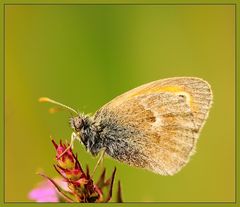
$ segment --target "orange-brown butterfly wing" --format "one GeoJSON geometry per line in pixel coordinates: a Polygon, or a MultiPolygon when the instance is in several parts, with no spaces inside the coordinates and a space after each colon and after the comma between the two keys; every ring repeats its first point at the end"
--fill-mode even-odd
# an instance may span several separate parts
{"type": "Polygon", "coordinates": [[[208,115],[209,110],[211,106],[213,97],[211,88],[209,84],[205,81],[199,78],[193,77],[178,77],[174,78],[171,78],[154,81],[137,87],[118,96],[102,107],[110,107],[119,106],[127,100],[131,99],[131,98],[143,95],[163,92],[170,92],[174,94],[180,94],[185,95],[190,106],[192,112],[194,116],[194,120],[196,125],[200,130],[203,125],[208,115]]]}
{"type": "MultiPolygon", "coordinates": [[[[127,92],[115,98],[100,109],[96,114],[96,119],[104,119],[105,114],[111,114],[111,119],[120,126],[124,126],[133,134],[124,135],[122,142],[127,139],[126,143],[132,147],[128,151],[132,149],[139,153],[127,153],[127,150],[124,156],[115,156],[114,158],[134,166],[142,167],[163,175],[172,175],[179,171],[188,161],[194,151],[199,133],[207,117],[212,100],[212,93],[209,84],[202,80],[197,78],[191,78],[184,77],[180,78],[173,78],[155,81],[141,86],[127,92]],[[134,134],[134,130],[138,132],[134,134]]],[[[121,150],[116,148],[115,150],[121,150]]]]}

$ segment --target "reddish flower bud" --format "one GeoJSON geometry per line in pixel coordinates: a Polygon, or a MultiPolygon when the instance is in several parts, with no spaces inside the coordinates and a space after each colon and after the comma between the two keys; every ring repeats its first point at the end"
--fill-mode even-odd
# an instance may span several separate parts
{"type": "Polygon", "coordinates": [[[74,168],[75,164],[75,159],[71,148],[69,148],[69,145],[62,144],[62,141],[60,141],[60,145],[57,145],[55,141],[53,139],[52,142],[53,143],[56,150],[56,154],[57,162],[60,167],[70,169],[74,168]]]}
{"type": "MultiPolygon", "coordinates": [[[[114,170],[111,177],[105,181],[105,169],[103,170],[101,175],[97,183],[95,185],[90,173],[88,166],[85,172],[83,170],[77,157],[73,152],[70,146],[64,144],[60,141],[59,146],[53,139],[52,142],[56,151],[56,163],[54,167],[61,177],[62,182],[66,183],[68,190],[64,189],[54,180],[43,174],[39,174],[49,180],[53,185],[61,196],[61,199],[66,202],[107,202],[111,199],[112,195],[112,191],[116,168],[114,170]],[[103,193],[107,191],[107,194],[103,193]]],[[[122,202],[120,185],[119,184],[118,201],[122,202]]],[[[52,201],[57,199],[53,196],[52,201]]],[[[46,199],[44,197],[42,200],[46,199]]]]}

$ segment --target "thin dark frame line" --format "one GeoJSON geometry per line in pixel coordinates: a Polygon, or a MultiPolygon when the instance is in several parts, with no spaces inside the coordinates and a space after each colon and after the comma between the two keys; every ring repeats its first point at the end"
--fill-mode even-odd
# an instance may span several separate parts
{"type": "MultiPolygon", "coordinates": [[[[234,202],[191,202],[172,202],[138,202],[132,201],[134,202],[127,202],[119,203],[115,202],[103,203],[104,204],[110,204],[108,205],[115,204],[147,204],[177,204],[181,205],[182,204],[213,204],[223,204],[221,205],[228,204],[238,204],[234,202]]],[[[6,204],[20,204],[18,203],[25,204],[40,204],[36,202],[18,202],[12,201],[14,202],[3,202],[6,204]]],[[[49,202],[41,202],[41,204],[52,204],[54,205],[59,204],[64,204],[68,205],[70,203],[56,202],[57,203],[49,202]]],[[[97,205],[100,203],[91,203],[91,205],[97,205]]],[[[70,204],[79,204],[78,202],[74,202],[70,204]]]]}
{"type": "Polygon", "coordinates": [[[238,139],[237,141],[238,133],[238,127],[237,129],[238,123],[238,108],[237,110],[238,102],[238,91],[237,82],[238,78],[237,63],[237,42],[238,44],[237,37],[238,32],[237,29],[237,3],[235,6],[235,203],[237,203],[238,199],[237,200],[238,195],[237,191],[238,191],[237,187],[238,183],[238,176],[237,178],[238,172],[237,174],[238,170],[238,139]]]}
{"type": "MultiPolygon", "coordinates": [[[[237,119],[238,114],[237,113],[238,96],[237,93],[238,92],[237,87],[238,74],[237,69],[237,3],[195,3],[197,4],[191,3],[181,3],[183,4],[177,3],[170,4],[158,3],[115,3],[117,4],[111,3],[55,3],[20,3],[4,3],[3,6],[3,167],[3,180],[4,187],[3,194],[3,199],[5,204],[17,204],[21,203],[30,204],[37,202],[9,202],[5,201],[5,144],[5,97],[6,93],[5,89],[5,65],[6,67],[5,60],[5,24],[6,26],[5,17],[5,7],[9,5],[22,6],[39,6],[43,5],[44,6],[64,5],[95,6],[105,6],[109,5],[116,6],[129,6],[133,5],[140,6],[171,6],[175,5],[180,6],[205,6],[203,5],[210,6],[219,6],[234,5],[235,9],[235,66],[235,120],[235,202],[184,202],[186,201],[181,202],[175,201],[177,202],[123,202],[129,204],[139,203],[158,204],[237,204],[237,180],[238,182],[237,175],[237,154],[238,156],[237,150],[238,146],[237,145],[237,134],[238,136],[237,124],[238,120],[237,119]]],[[[59,202],[53,204],[64,204],[59,202]]],[[[120,204],[115,202],[110,204],[120,204]]],[[[44,202],[47,204],[51,204],[53,203],[44,202]]]]}
{"type": "Polygon", "coordinates": [[[5,168],[6,165],[5,160],[5,108],[6,110],[5,105],[5,5],[3,5],[3,166],[5,166],[1,169],[3,169],[3,183],[4,187],[3,192],[3,199],[5,203],[5,187],[6,189],[5,168]]]}
{"type": "Polygon", "coordinates": [[[20,5],[18,6],[24,5],[22,6],[31,5],[47,5],[45,6],[52,5],[94,5],[98,6],[115,5],[130,5],[147,6],[152,6],[159,5],[164,6],[164,5],[168,6],[177,5],[182,6],[180,5],[185,6],[189,5],[192,6],[197,5],[195,6],[206,5],[211,5],[215,6],[220,5],[218,6],[225,5],[236,5],[236,3],[171,3],[173,4],[169,3],[49,3],[45,2],[47,3],[4,3],[4,5],[20,5]]]}

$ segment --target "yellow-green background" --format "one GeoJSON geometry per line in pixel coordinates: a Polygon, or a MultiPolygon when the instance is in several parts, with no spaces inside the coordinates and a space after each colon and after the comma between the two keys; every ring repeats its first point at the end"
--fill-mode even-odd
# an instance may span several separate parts
{"type": "MultiPolygon", "coordinates": [[[[47,109],[50,105],[38,104],[37,99],[41,96],[49,96],[85,113],[93,112],[117,95],[141,84],[158,79],[177,76],[194,76],[206,79],[212,86],[214,97],[214,103],[208,120],[201,134],[196,153],[192,158],[189,164],[177,175],[170,177],[165,177],[143,170],[130,167],[108,158],[104,161],[109,173],[117,165],[117,177],[122,183],[124,201],[152,201],[173,202],[177,201],[206,202],[230,202],[235,200],[235,173],[234,112],[234,71],[235,37],[234,6],[228,5],[191,6],[163,5],[146,6],[128,5],[84,5],[20,6],[8,5],[5,9],[5,88],[6,92],[5,103],[5,201],[28,201],[27,194],[41,178],[34,173],[43,169],[48,175],[53,176],[57,175],[52,166],[54,153],[49,136],[51,135],[57,139],[69,139],[71,131],[68,125],[69,113],[48,114],[47,109]]],[[[92,168],[96,161],[80,145],[74,144],[83,166],[88,162],[92,168]]]]}

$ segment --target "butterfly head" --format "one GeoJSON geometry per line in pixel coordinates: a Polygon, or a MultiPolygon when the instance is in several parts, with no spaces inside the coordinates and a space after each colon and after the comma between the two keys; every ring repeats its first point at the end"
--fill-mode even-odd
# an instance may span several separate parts
{"type": "Polygon", "coordinates": [[[99,148],[98,144],[96,144],[96,138],[97,132],[92,122],[91,117],[87,116],[88,115],[79,114],[78,116],[71,118],[70,119],[70,123],[72,130],[73,128],[74,133],[78,138],[76,139],[81,140],[81,141],[85,146],[87,150],[88,151],[92,153],[93,155],[97,155],[99,148]]]}
{"type": "Polygon", "coordinates": [[[78,116],[71,118],[70,119],[70,124],[72,129],[76,132],[81,132],[81,131],[84,126],[84,120],[82,116],[78,115],[78,116]]]}
{"type": "MultiPolygon", "coordinates": [[[[42,97],[38,99],[41,102],[47,102],[52,103],[63,109],[70,111],[72,113],[76,114],[77,116],[70,118],[70,125],[73,130],[72,136],[72,140],[76,139],[82,142],[85,146],[87,150],[87,151],[91,152],[94,156],[98,154],[98,153],[102,147],[102,143],[99,138],[98,129],[94,126],[94,122],[92,118],[88,115],[80,114],[77,111],[70,107],[47,97],[42,97]]],[[[55,109],[50,112],[54,111],[55,112],[59,110],[59,108],[56,109],[54,108],[55,109]]]]}

